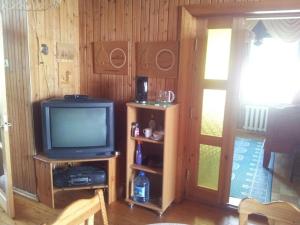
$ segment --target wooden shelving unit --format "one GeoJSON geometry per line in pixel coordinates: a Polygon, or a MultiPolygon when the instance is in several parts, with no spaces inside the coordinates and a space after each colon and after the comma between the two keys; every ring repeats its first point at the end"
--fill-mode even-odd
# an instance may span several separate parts
{"type": "Polygon", "coordinates": [[[116,200],[116,159],[119,154],[109,157],[102,158],[82,159],[50,159],[44,155],[40,154],[35,156],[34,155],[36,173],[37,181],[37,192],[40,203],[41,202],[52,208],[55,208],[55,195],[57,192],[64,191],[82,190],[103,188],[107,190],[107,200],[108,204],[109,204],[116,200]],[[53,170],[57,165],[61,165],[67,163],[91,163],[97,164],[101,162],[105,163],[107,174],[107,184],[101,185],[82,186],[70,187],[58,188],[54,186],[53,181],[53,170]]]}
{"type": "Polygon", "coordinates": [[[178,112],[179,107],[177,104],[164,106],[160,106],[132,103],[127,103],[127,161],[126,165],[127,169],[126,180],[126,200],[130,206],[136,205],[157,211],[161,215],[173,201],[175,197],[175,192],[176,164],[177,158],[178,112]],[[146,128],[151,114],[155,114],[158,118],[159,123],[161,124],[164,130],[164,140],[158,141],[142,136],[134,137],[131,136],[131,125],[133,122],[137,122],[141,125],[141,129],[146,128]],[[146,174],[150,181],[150,201],[145,204],[133,201],[133,185],[134,179],[138,171],[144,171],[146,174]],[[162,160],[161,164],[163,168],[159,168],[147,165],[139,165],[135,164],[135,157],[136,145],[138,141],[142,143],[142,153],[144,157],[148,152],[159,154],[162,160]],[[155,195],[159,192],[160,196],[152,196],[151,191],[152,188],[158,190],[155,195]],[[157,179],[152,178],[157,176],[157,179]]]}

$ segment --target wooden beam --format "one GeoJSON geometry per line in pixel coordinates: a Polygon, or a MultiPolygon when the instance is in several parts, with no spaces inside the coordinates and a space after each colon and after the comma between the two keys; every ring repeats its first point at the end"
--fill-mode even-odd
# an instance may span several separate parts
{"type": "Polygon", "coordinates": [[[214,3],[212,4],[204,4],[184,6],[191,15],[195,17],[201,17],[224,16],[237,16],[241,15],[246,16],[260,16],[264,15],[273,16],[285,15],[287,13],[293,13],[296,17],[296,15],[300,16],[300,1],[293,0],[281,1],[272,1],[268,0],[263,2],[234,2],[219,4],[214,3]]]}

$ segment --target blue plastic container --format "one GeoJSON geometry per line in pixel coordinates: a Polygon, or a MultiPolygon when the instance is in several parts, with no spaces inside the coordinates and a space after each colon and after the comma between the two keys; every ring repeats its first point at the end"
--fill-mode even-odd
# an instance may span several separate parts
{"type": "Polygon", "coordinates": [[[149,179],[146,177],[144,172],[142,171],[140,171],[138,175],[138,176],[135,177],[134,182],[134,195],[133,197],[134,201],[141,203],[145,203],[149,202],[149,190],[150,186],[149,179]]]}

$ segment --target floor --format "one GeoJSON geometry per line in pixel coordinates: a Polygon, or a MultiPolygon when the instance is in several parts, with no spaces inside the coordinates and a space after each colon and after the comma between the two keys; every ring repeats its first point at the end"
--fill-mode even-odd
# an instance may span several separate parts
{"type": "MultiPolygon", "coordinates": [[[[300,164],[296,168],[297,174],[295,174],[293,182],[290,182],[290,174],[291,168],[292,156],[287,154],[275,153],[275,158],[273,178],[272,185],[272,191],[271,200],[274,201],[278,200],[287,201],[292,203],[300,207],[300,164]]],[[[251,134],[239,130],[237,133],[237,136],[246,138],[265,139],[261,136],[256,134],[251,134]]],[[[241,199],[231,198],[230,199],[229,203],[237,206],[239,203],[241,199]]]]}
{"type": "MultiPolygon", "coordinates": [[[[139,207],[135,207],[130,209],[126,203],[121,201],[119,201],[112,204],[108,209],[109,225],[144,225],[152,223],[167,222],[174,222],[192,225],[238,225],[238,215],[235,211],[227,209],[220,209],[202,205],[198,203],[185,201],[182,203],[172,205],[165,213],[162,217],[160,217],[152,211],[139,207]]],[[[25,198],[20,196],[15,196],[16,214],[16,218],[13,220],[7,217],[4,212],[0,209],[0,225],[36,225],[44,223],[50,224],[56,217],[61,210],[57,210],[51,209],[42,204],[25,198]]],[[[81,192],[65,192],[63,195],[57,196],[58,207],[63,208],[73,200],[75,196],[83,196],[81,192]]],[[[254,225],[259,225],[268,224],[260,218],[254,218],[255,222],[248,223],[254,225]]],[[[100,221],[99,215],[96,216],[96,224],[101,224],[97,221],[100,221]]]]}

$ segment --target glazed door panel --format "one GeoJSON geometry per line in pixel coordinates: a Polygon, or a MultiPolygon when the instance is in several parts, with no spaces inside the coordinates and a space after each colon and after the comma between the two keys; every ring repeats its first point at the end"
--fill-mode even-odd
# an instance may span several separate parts
{"type": "Polygon", "coordinates": [[[229,188],[230,182],[235,127],[236,107],[238,103],[238,90],[239,78],[243,53],[244,42],[243,19],[225,18],[211,18],[209,19],[198,19],[198,38],[196,50],[196,66],[194,78],[194,82],[192,82],[192,92],[191,121],[190,126],[191,134],[189,140],[190,146],[190,150],[188,158],[188,170],[187,197],[191,199],[197,199],[203,202],[216,205],[227,203],[229,195],[229,188]]]}

